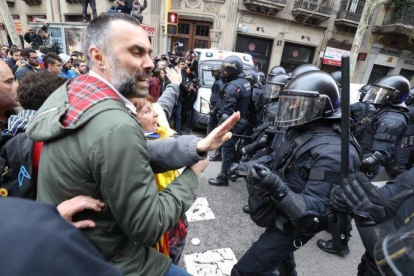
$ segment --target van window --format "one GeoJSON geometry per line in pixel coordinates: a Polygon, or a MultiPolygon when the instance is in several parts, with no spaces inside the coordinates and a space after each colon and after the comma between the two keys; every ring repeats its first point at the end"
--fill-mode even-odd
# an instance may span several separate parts
{"type": "Polygon", "coordinates": [[[202,86],[212,86],[215,80],[212,74],[211,68],[213,67],[209,66],[202,66],[201,69],[201,78],[202,86]]]}

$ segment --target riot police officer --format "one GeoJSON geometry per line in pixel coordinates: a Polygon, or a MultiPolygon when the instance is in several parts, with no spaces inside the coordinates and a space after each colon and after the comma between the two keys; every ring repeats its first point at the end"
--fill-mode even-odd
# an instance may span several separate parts
{"type": "MultiPolygon", "coordinates": [[[[213,65],[212,74],[215,80],[212,87],[212,91],[210,99],[211,109],[209,118],[208,129],[208,134],[216,127],[217,127],[220,115],[219,113],[222,107],[223,89],[224,85],[222,79],[221,81],[220,75],[221,65],[213,65]]],[[[222,151],[221,147],[216,150],[215,154],[210,157],[210,161],[222,161],[222,151]]]]}
{"type": "Polygon", "coordinates": [[[361,167],[361,171],[367,174],[372,180],[378,173],[380,164],[384,166],[389,176],[393,178],[398,174],[391,165],[391,159],[395,153],[395,148],[401,145],[401,141],[408,126],[409,121],[408,117],[404,112],[408,110],[404,102],[408,96],[410,87],[408,80],[402,76],[396,75],[392,75],[383,77],[371,85],[371,87],[362,101],[373,104],[377,110],[361,122],[362,130],[358,138],[360,144],[364,154],[364,158],[361,167]]]}
{"type": "Polygon", "coordinates": [[[266,85],[266,77],[264,73],[265,72],[261,72],[261,71],[257,73],[258,79],[258,83],[260,87],[264,85],[266,85]]]}
{"type": "MultiPolygon", "coordinates": [[[[276,126],[288,127],[284,140],[276,152],[275,167],[273,172],[269,169],[263,166],[255,164],[249,171],[246,180],[248,185],[250,214],[251,218],[260,226],[267,227],[265,231],[234,267],[231,276],[256,275],[270,275],[285,260],[293,258],[293,252],[311,239],[316,233],[333,225],[336,217],[331,211],[329,205],[330,191],[336,184],[340,184],[341,160],[340,107],[339,109],[340,95],[337,84],[329,74],[320,71],[316,72],[311,71],[300,75],[290,82],[284,90],[279,93],[279,107],[275,122],[276,126]]],[[[356,172],[360,165],[361,155],[356,141],[352,140],[350,147],[350,172],[356,172]]],[[[292,275],[294,267],[283,267],[288,270],[288,275],[292,275]]]]}
{"type": "MultiPolygon", "coordinates": [[[[350,105],[350,114],[351,120],[350,124],[352,133],[357,140],[360,139],[362,130],[364,129],[360,123],[367,118],[371,114],[375,111],[375,107],[371,103],[362,101],[366,93],[372,87],[368,84],[359,89],[360,95],[359,102],[350,105]]],[[[330,240],[320,239],[317,242],[317,246],[323,251],[331,254],[335,254],[341,256],[347,256],[350,252],[348,244],[341,240],[341,230],[338,226],[331,229],[332,237],[330,240]]],[[[337,71],[331,74],[338,84],[341,80],[341,75],[342,75],[340,71],[337,71]]],[[[352,229],[351,218],[349,218],[347,230],[349,239],[351,237],[350,233],[352,229]]]]}
{"type": "Polygon", "coordinates": [[[260,122],[259,118],[258,117],[259,114],[262,109],[261,102],[261,87],[259,83],[258,77],[258,73],[254,70],[247,70],[245,73],[245,79],[246,79],[250,82],[251,88],[250,112],[249,115],[249,122],[251,125],[251,127],[257,127],[260,122]]]}
{"type": "Polygon", "coordinates": [[[338,86],[341,90],[342,76],[342,72],[340,71],[335,71],[331,73],[331,75],[338,85],[338,86]]]}
{"type": "Polygon", "coordinates": [[[390,165],[393,175],[391,175],[393,178],[399,175],[405,171],[410,169],[413,167],[414,157],[414,88],[411,88],[407,99],[405,102],[407,106],[408,110],[407,114],[410,120],[409,125],[405,133],[400,146],[396,147],[394,156],[392,161],[390,165]]]}
{"type": "MultiPolygon", "coordinates": [[[[221,72],[224,84],[224,95],[222,105],[220,122],[225,120],[235,112],[239,110],[241,118],[237,124],[233,127],[232,132],[234,134],[242,134],[248,126],[248,122],[247,120],[249,113],[249,108],[251,96],[251,85],[244,77],[242,60],[236,56],[230,56],[223,60],[221,67],[221,72]]],[[[208,184],[215,186],[228,186],[228,171],[234,160],[237,138],[233,137],[222,145],[222,156],[223,154],[221,171],[217,178],[209,180],[208,184]]]]}

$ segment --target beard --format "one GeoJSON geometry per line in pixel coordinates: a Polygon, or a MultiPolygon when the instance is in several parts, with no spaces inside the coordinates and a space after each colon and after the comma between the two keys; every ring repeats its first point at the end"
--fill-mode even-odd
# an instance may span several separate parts
{"type": "Polygon", "coordinates": [[[140,98],[148,96],[149,93],[148,89],[138,89],[137,84],[138,79],[145,78],[150,78],[150,72],[146,72],[145,70],[139,70],[136,75],[132,75],[125,70],[120,64],[116,58],[111,55],[108,60],[109,65],[111,69],[110,72],[110,76],[112,85],[118,90],[120,94],[127,98],[131,98],[138,97],[140,98]]]}

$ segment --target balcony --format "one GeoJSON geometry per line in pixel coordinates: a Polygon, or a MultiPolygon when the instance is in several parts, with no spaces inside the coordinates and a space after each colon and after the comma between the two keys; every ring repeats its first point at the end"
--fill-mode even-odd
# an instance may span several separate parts
{"type": "Polygon", "coordinates": [[[358,27],[362,14],[365,4],[365,0],[361,0],[359,1],[342,1],[335,22],[336,27],[341,30],[347,30],[355,32],[358,27]]]}
{"type": "Polygon", "coordinates": [[[276,14],[279,11],[284,9],[286,5],[286,0],[244,0],[244,4],[248,10],[261,13],[272,15],[276,14]]]}
{"type": "Polygon", "coordinates": [[[318,24],[329,19],[333,9],[334,0],[296,0],[292,12],[296,20],[313,24],[318,24]]]}
{"type": "Polygon", "coordinates": [[[27,5],[32,6],[39,5],[41,4],[42,0],[23,0],[27,5]]]}
{"type": "Polygon", "coordinates": [[[381,34],[387,35],[391,35],[396,37],[407,38],[411,36],[413,31],[414,21],[414,5],[407,5],[399,8],[389,7],[387,11],[382,25],[378,31],[381,34]]]}

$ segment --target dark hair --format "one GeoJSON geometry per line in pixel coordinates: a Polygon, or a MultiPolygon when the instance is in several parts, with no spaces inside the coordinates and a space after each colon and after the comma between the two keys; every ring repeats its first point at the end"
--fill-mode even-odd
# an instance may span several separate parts
{"type": "Polygon", "coordinates": [[[73,63],[74,68],[75,67],[79,67],[81,63],[86,63],[84,61],[77,59],[79,60],[75,60],[73,63]]]}
{"type": "Polygon", "coordinates": [[[83,43],[83,51],[85,54],[86,59],[89,65],[93,65],[89,55],[89,49],[91,46],[95,46],[102,50],[103,52],[107,53],[107,47],[109,44],[109,39],[112,38],[113,33],[109,29],[109,25],[112,21],[121,20],[128,22],[135,25],[140,26],[140,22],[134,17],[128,14],[122,13],[105,13],[107,14],[102,14],[91,21],[90,22],[87,27],[85,37],[83,43]]]}
{"type": "Polygon", "coordinates": [[[39,52],[44,53],[42,54],[47,54],[51,51],[49,47],[48,49],[48,47],[44,45],[40,45],[39,48],[39,52]]]}
{"type": "Polygon", "coordinates": [[[37,54],[36,53],[36,51],[34,49],[30,48],[24,48],[22,52],[22,56],[25,58],[29,58],[31,53],[37,54]]]}
{"type": "Polygon", "coordinates": [[[22,51],[17,48],[13,48],[10,50],[10,54],[13,55],[18,52],[20,52],[22,51]]]}
{"type": "Polygon", "coordinates": [[[156,68],[153,72],[153,75],[158,78],[160,78],[161,69],[160,68],[156,68]]]}
{"type": "Polygon", "coordinates": [[[24,109],[38,110],[43,104],[50,95],[68,80],[55,74],[53,74],[45,70],[38,72],[29,72],[24,75],[22,79],[19,83],[18,90],[18,100],[24,109]]]}
{"type": "Polygon", "coordinates": [[[55,64],[56,62],[57,61],[62,62],[62,59],[56,53],[52,52],[51,52],[47,54],[42,58],[45,68],[47,68],[49,64],[55,64]]]}

